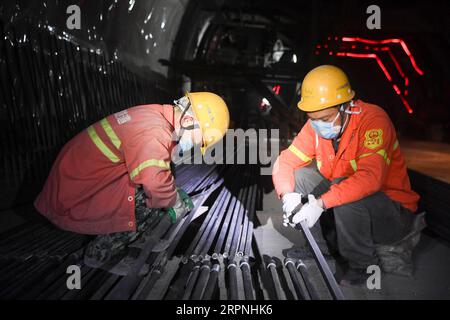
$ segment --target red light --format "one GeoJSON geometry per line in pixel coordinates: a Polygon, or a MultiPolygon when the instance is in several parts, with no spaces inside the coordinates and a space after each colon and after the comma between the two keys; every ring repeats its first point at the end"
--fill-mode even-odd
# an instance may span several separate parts
{"type": "Polygon", "coordinates": [[[372,53],[366,54],[362,54],[345,52],[343,53],[337,53],[338,56],[345,56],[357,58],[371,58],[376,59],[377,62],[380,67],[388,80],[391,82],[392,81],[392,77],[391,76],[382,62],[376,54],[372,53]]]}
{"type": "Polygon", "coordinates": [[[404,92],[404,96],[408,96],[408,90],[405,90],[404,92]]]}
{"type": "Polygon", "coordinates": [[[391,50],[388,51],[390,57],[393,61],[396,67],[402,78],[403,78],[405,82],[405,86],[408,86],[409,82],[409,80],[405,75],[405,74],[399,64],[397,60],[391,50]]]}
{"type": "Polygon", "coordinates": [[[272,91],[277,95],[279,95],[281,86],[279,85],[275,85],[274,87],[273,85],[272,91]]]}
{"type": "Polygon", "coordinates": [[[330,50],[329,55],[333,55],[333,52],[331,51],[330,50]]]}
{"type": "Polygon", "coordinates": [[[406,99],[402,96],[400,94],[400,97],[409,114],[412,114],[413,112],[413,111],[406,99]]]}
{"type": "Polygon", "coordinates": [[[415,60],[412,54],[406,44],[402,39],[394,38],[395,39],[373,40],[356,37],[344,37],[343,36],[342,41],[347,42],[355,42],[353,41],[371,44],[378,44],[395,43],[399,43],[406,54],[409,58],[412,65],[418,74],[422,76],[424,73],[417,65],[415,60]]]}
{"type": "Polygon", "coordinates": [[[401,92],[397,85],[394,84],[393,87],[397,94],[398,95],[402,94],[401,93],[401,92]]]}
{"type": "MultiPolygon", "coordinates": [[[[382,70],[389,82],[392,82],[392,78],[391,76],[382,62],[378,55],[374,53],[362,54],[358,53],[342,52],[337,52],[336,55],[339,56],[344,56],[356,58],[368,58],[375,59],[377,63],[382,70]]],[[[393,84],[393,89],[395,90],[396,94],[400,96],[401,100],[408,112],[412,115],[413,111],[406,99],[401,95],[401,92],[397,85],[393,84]]]]}
{"type": "Polygon", "coordinates": [[[315,48],[320,49],[321,47],[321,45],[319,44],[315,46],[317,47],[315,48]]]}

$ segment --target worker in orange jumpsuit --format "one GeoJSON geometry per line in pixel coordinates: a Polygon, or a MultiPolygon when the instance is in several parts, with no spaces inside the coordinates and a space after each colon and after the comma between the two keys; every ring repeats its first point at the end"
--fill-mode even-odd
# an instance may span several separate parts
{"type": "Polygon", "coordinates": [[[409,259],[380,259],[386,256],[380,248],[396,243],[405,238],[409,239],[409,249],[417,243],[417,236],[411,238],[411,232],[419,227],[414,218],[419,197],[411,188],[404,160],[393,124],[384,110],[376,105],[353,99],[355,95],[345,74],[341,69],[330,65],[322,65],[312,70],[305,76],[301,89],[301,99],[298,105],[299,109],[306,112],[309,119],[287,149],[282,151],[274,165],[273,174],[273,181],[278,197],[282,199],[285,223],[296,224],[304,220],[311,229],[322,215],[322,226],[334,226],[325,233],[318,223],[312,230],[318,241],[329,244],[330,248],[324,247],[332,253],[333,249],[343,257],[347,263],[346,272],[337,279],[343,284],[362,284],[367,278],[366,267],[380,263],[384,271],[400,274],[411,274],[410,250],[404,253],[409,259]]]}
{"type": "Polygon", "coordinates": [[[201,147],[202,152],[222,138],[229,126],[229,111],[222,98],[215,94],[207,92],[189,93],[175,102],[175,106],[153,104],[136,106],[108,116],[81,132],[68,142],[59,153],[43,188],[34,203],[37,210],[60,228],[78,233],[99,235],[87,246],[85,260],[92,266],[99,266],[108,261],[139,236],[147,227],[146,222],[152,212],[151,208],[172,208],[177,217],[184,215],[188,209],[177,190],[170,166],[173,153],[186,152],[196,146],[201,147]]]}

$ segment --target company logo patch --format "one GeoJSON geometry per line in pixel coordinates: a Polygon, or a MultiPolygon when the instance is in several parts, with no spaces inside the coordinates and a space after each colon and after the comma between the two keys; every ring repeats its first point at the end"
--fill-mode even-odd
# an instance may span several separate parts
{"type": "Polygon", "coordinates": [[[383,144],[383,137],[382,139],[383,130],[381,129],[370,129],[372,130],[367,130],[365,133],[365,138],[364,145],[365,147],[370,149],[374,149],[378,147],[383,144]]]}
{"type": "Polygon", "coordinates": [[[131,120],[131,116],[128,114],[127,110],[123,110],[123,111],[114,114],[114,115],[118,123],[118,124],[122,124],[127,122],[131,120]]]}

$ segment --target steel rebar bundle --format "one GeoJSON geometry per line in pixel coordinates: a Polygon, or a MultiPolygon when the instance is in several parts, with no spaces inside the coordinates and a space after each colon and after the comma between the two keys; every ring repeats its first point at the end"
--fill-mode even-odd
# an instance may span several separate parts
{"type": "Polygon", "coordinates": [[[181,165],[176,168],[178,186],[187,190],[194,203],[194,209],[172,225],[167,216],[154,216],[150,227],[137,243],[140,250],[127,275],[122,276],[110,273],[106,270],[93,269],[83,264],[84,247],[91,238],[59,230],[48,224],[27,224],[0,236],[0,266],[2,270],[0,277],[0,297],[8,298],[45,299],[178,299],[207,300],[220,298],[253,300],[267,297],[275,299],[295,299],[304,300],[321,298],[304,262],[286,258],[284,265],[271,256],[263,262],[253,236],[255,213],[258,201],[257,167],[248,165],[237,166],[199,165],[191,166],[181,165]],[[66,270],[69,265],[76,265],[80,268],[83,281],[83,290],[68,290],[66,286],[67,275],[66,270]]]}

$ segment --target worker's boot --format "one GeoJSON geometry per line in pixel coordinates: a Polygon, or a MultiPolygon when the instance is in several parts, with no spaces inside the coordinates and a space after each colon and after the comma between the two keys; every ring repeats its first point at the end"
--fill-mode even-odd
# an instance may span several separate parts
{"type": "Polygon", "coordinates": [[[401,240],[391,245],[380,245],[376,247],[377,254],[380,260],[381,267],[384,272],[404,276],[412,276],[413,272],[413,267],[412,254],[413,250],[420,240],[420,236],[421,232],[426,226],[424,218],[425,212],[415,215],[411,232],[401,240]]]}
{"type": "Polygon", "coordinates": [[[365,268],[347,268],[347,270],[343,273],[339,272],[335,273],[335,277],[339,285],[347,287],[356,286],[362,286],[366,284],[368,278],[367,269],[365,268]]]}
{"type": "Polygon", "coordinates": [[[113,233],[115,234],[100,235],[98,236],[88,244],[85,250],[84,259],[85,264],[90,267],[95,268],[100,268],[104,269],[109,267],[120,261],[126,253],[126,246],[128,245],[129,241],[128,237],[124,236],[123,233],[113,233]]]}
{"type": "Polygon", "coordinates": [[[132,264],[139,250],[131,250],[127,247],[138,241],[143,233],[150,228],[153,220],[151,217],[156,215],[160,212],[156,209],[152,209],[148,208],[139,212],[141,208],[136,208],[136,218],[137,222],[136,231],[130,232],[122,232],[98,236],[88,244],[85,251],[84,260],[85,264],[93,268],[100,268],[116,274],[123,275],[127,272],[123,271],[129,269],[128,265],[132,264]]]}

